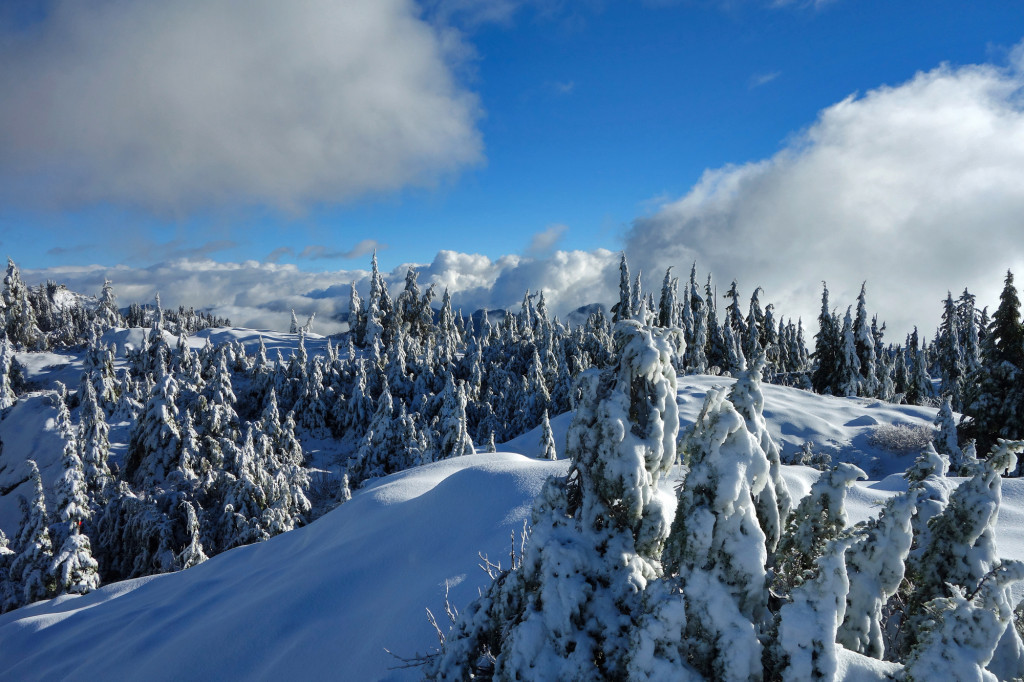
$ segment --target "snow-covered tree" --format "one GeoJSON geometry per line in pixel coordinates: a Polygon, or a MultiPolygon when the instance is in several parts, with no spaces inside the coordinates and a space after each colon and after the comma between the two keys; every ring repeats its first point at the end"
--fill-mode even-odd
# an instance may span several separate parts
{"type": "Polygon", "coordinates": [[[190,502],[183,500],[181,506],[185,509],[186,521],[185,531],[188,538],[188,543],[175,559],[180,570],[186,569],[208,560],[201,543],[199,520],[194,507],[190,502]]]}
{"type": "Polygon", "coordinates": [[[926,604],[926,617],[921,624],[917,643],[907,657],[901,679],[911,682],[928,682],[941,679],[962,682],[996,682],[997,676],[986,669],[1001,638],[1012,618],[1011,588],[1024,579],[1024,563],[1015,560],[1002,563],[987,575],[975,587],[951,586],[951,596],[936,598],[926,604]]]}
{"type": "Polygon", "coordinates": [[[911,649],[917,644],[923,625],[929,617],[927,603],[934,599],[950,596],[947,586],[954,585],[974,590],[999,562],[995,539],[995,527],[1002,490],[1002,473],[1015,466],[1017,456],[1024,450],[1024,442],[999,440],[994,449],[972,477],[959,486],[950,496],[948,505],[928,523],[929,536],[926,545],[920,548],[919,558],[909,563],[908,577],[913,586],[907,600],[904,650],[911,649]]]}
{"type": "Polygon", "coordinates": [[[4,410],[14,405],[17,399],[14,389],[12,379],[12,372],[14,360],[14,351],[6,336],[0,333],[0,411],[4,410]]]}
{"type": "Polygon", "coordinates": [[[58,521],[54,528],[58,529],[56,541],[60,543],[69,535],[81,528],[82,523],[90,519],[92,515],[89,499],[87,482],[77,440],[73,438],[65,441],[61,464],[63,472],[56,485],[55,496],[55,515],[58,521]]]}
{"type": "Polygon", "coordinates": [[[108,463],[110,450],[109,435],[109,427],[105,421],[104,414],[98,403],[92,385],[87,383],[85,387],[77,436],[80,445],[82,465],[86,484],[91,493],[101,498],[112,482],[112,476],[108,463]]]}
{"type": "Polygon", "coordinates": [[[684,463],[689,469],[678,494],[678,504],[663,558],[666,573],[676,586],[676,597],[685,603],[686,629],[672,640],[659,643],[659,647],[673,652],[671,658],[682,658],[707,678],[722,680],[760,680],[762,647],[758,637],[762,625],[768,621],[767,559],[766,538],[757,517],[757,499],[771,480],[771,464],[757,441],[747,430],[744,418],[727,399],[724,390],[710,389],[700,414],[684,441],[684,463]]]}
{"type": "Polygon", "coordinates": [[[953,416],[950,396],[946,395],[933,423],[938,428],[934,438],[935,448],[937,452],[948,457],[950,464],[950,471],[956,476],[970,476],[976,463],[975,458],[967,456],[960,447],[956,423],[953,416]]]}
{"type": "Polygon", "coordinates": [[[541,448],[541,459],[552,460],[557,460],[557,450],[549,419],[548,412],[545,410],[542,421],[542,430],[540,442],[541,448]]]}
{"type": "Polygon", "coordinates": [[[85,594],[98,588],[100,583],[98,568],[98,563],[93,556],[90,538],[81,532],[76,524],[64,540],[59,551],[55,553],[50,570],[57,594],[85,594]]]}
{"type": "Polygon", "coordinates": [[[29,477],[34,489],[33,499],[23,505],[24,516],[18,538],[18,553],[11,565],[10,573],[13,583],[20,588],[20,604],[28,604],[54,595],[56,587],[52,569],[53,559],[53,547],[48,525],[48,516],[44,491],[38,467],[35,460],[26,460],[26,465],[29,469],[29,477]]]}
{"type": "Polygon", "coordinates": [[[856,338],[851,317],[851,309],[848,307],[840,334],[841,342],[836,377],[835,394],[848,397],[857,396],[863,394],[860,361],[857,354],[856,338]]]}
{"type": "Polygon", "coordinates": [[[982,346],[982,365],[973,377],[972,385],[965,398],[963,431],[966,437],[975,439],[979,450],[984,451],[991,447],[998,438],[1024,438],[1024,325],[1021,321],[1021,306],[1012,272],[1007,272],[998,308],[994,314],[982,346]]]}
{"type": "Polygon", "coordinates": [[[436,459],[446,459],[451,457],[475,454],[473,443],[468,431],[466,412],[467,402],[463,385],[456,387],[450,373],[441,400],[441,407],[438,415],[436,459]]]}
{"type": "Polygon", "coordinates": [[[776,573],[773,587],[779,594],[787,594],[795,587],[803,583],[814,570],[814,562],[825,553],[826,544],[838,538],[849,523],[845,507],[846,493],[856,480],[866,478],[866,474],[859,468],[849,463],[840,463],[824,473],[812,484],[810,492],[796,506],[787,521],[785,530],[776,551],[776,573]]]}
{"type": "Polygon", "coordinates": [[[671,365],[672,345],[665,336],[679,331],[655,332],[629,320],[616,324],[617,366],[602,373],[591,369],[579,378],[580,399],[566,445],[571,462],[569,477],[549,479],[534,504],[532,533],[525,548],[521,566],[506,572],[462,614],[427,675],[439,679],[466,679],[482,670],[499,678],[525,677],[567,680],[618,679],[625,678],[633,619],[639,615],[642,589],[660,573],[660,553],[667,534],[663,510],[655,493],[658,481],[675,459],[675,438],[678,428],[675,372],[671,365]]]}
{"type": "Polygon", "coordinates": [[[771,665],[782,680],[835,680],[838,669],[836,634],[839,624],[843,622],[847,607],[845,597],[850,587],[844,556],[850,539],[833,539],[826,544],[822,553],[815,561],[813,578],[809,578],[793,590],[788,601],[779,610],[777,632],[771,665]]]}
{"type": "Polygon", "coordinates": [[[617,304],[613,305],[612,310],[613,316],[612,323],[631,318],[633,313],[632,307],[633,297],[631,280],[625,253],[623,252],[621,256],[620,265],[619,300],[617,304]]]}
{"type": "Polygon", "coordinates": [[[823,282],[822,305],[818,320],[819,326],[819,332],[815,336],[815,349],[813,355],[815,366],[811,379],[814,390],[819,393],[837,393],[841,349],[843,341],[837,319],[830,309],[827,284],[823,282]]]}
{"type": "Polygon", "coordinates": [[[766,364],[766,354],[762,351],[752,358],[749,368],[742,369],[729,394],[729,400],[744,419],[747,430],[759,445],[770,465],[770,479],[757,496],[756,505],[759,524],[766,537],[768,552],[774,552],[781,536],[782,528],[791,510],[792,500],[781,472],[781,459],[779,449],[770,434],[763,414],[764,398],[761,388],[762,377],[766,364]]]}
{"type": "Polygon", "coordinates": [[[181,442],[178,420],[178,410],[175,402],[178,396],[178,386],[172,375],[167,374],[152,390],[141,417],[132,431],[125,463],[125,477],[143,487],[148,487],[162,482],[179,461],[181,442]]]}
{"type": "Polygon", "coordinates": [[[849,584],[846,600],[845,616],[842,621],[835,639],[849,650],[879,659],[884,657],[883,619],[886,602],[896,593],[905,576],[905,563],[910,550],[913,536],[911,520],[916,511],[917,491],[911,490],[888,500],[878,517],[854,527],[850,546],[846,553],[846,568],[849,584]]]}
{"type": "Polygon", "coordinates": [[[878,396],[882,386],[878,380],[876,344],[866,309],[866,281],[862,286],[857,301],[856,315],[853,327],[854,340],[860,375],[859,388],[859,395],[871,397],[878,396]]]}

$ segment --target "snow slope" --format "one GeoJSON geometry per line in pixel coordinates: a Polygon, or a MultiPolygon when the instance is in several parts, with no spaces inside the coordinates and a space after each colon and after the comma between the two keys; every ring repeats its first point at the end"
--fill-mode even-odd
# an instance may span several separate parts
{"type": "MultiPolygon", "coordinates": [[[[291,679],[418,680],[418,669],[392,669],[402,663],[383,650],[410,657],[436,646],[436,637],[423,609],[430,608],[443,626],[446,588],[454,605],[465,606],[488,581],[477,552],[507,565],[513,533],[522,530],[534,496],[547,476],[564,474],[567,461],[546,462],[533,459],[539,452],[539,432],[535,430],[500,447],[521,453],[480,454],[425,466],[382,479],[355,494],[352,500],[310,525],[262,543],[229,551],[187,571],[114,584],[82,597],[64,597],[0,615],[0,679],[291,679]]],[[[851,521],[867,518],[888,497],[906,486],[892,474],[909,464],[910,455],[895,455],[867,444],[869,433],[877,424],[929,424],[935,411],[821,396],[787,388],[764,386],[768,424],[787,452],[809,440],[873,471],[877,480],[859,483],[849,494],[851,521]]],[[[1003,557],[1024,559],[1024,480],[1007,479],[997,533],[1003,557]]],[[[708,387],[731,381],[716,377],[684,377],[678,394],[684,426],[693,422],[708,387]]],[[[840,664],[844,680],[880,680],[891,666],[844,653],[840,664]]],[[[813,468],[784,466],[786,480],[795,497],[805,493],[818,474],[813,468]]],[[[28,435],[7,445],[2,462],[48,446],[28,435]]],[[[661,494],[671,501],[678,474],[674,471],[662,481],[661,494]]],[[[562,441],[571,416],[564,414],[552,420],[557,439],[562,441]]],[[[45,423],[45,410],[26,406],[26,414],[45,423]]],[[[5,442],[10,435],[10,415],[0,425],[5,442]]]]}

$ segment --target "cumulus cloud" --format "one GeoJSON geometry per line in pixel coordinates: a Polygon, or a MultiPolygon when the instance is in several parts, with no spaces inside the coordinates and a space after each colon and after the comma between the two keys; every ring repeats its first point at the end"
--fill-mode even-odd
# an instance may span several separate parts
{"type": "Polygon", "coordinates": [[[553,224],[544,230],[534,234],[531,239],[526,252],[530,256],[535,257],[548,255],[557,245],[562,239],[569,227],[563,224],[553,224]]]}
{"type": "MultiPolygon", "coordinates": [[[[21,272],[31,284],[53,280],[86,294],[98,294],[105,278],[112,281],[120,305],[151,301],[158,292],[165,307],[191,306],[230,318],[234,325],[258,329],[288,330],[291,310],[304,317],[317,312],[314,332],[328,334],[343,331],[348,309],[350,284],[354,281],[365,298],[369,287],[367,270],[343,270],[307,273],[293,265],[251,261],[236,263],[185,259],[160,263],[146,268],[92,266],[61,266],[21,272]]],[[[441,250],[430,264],[403,264],[384,276],[393,297],[402,290],[408,267],[417,267],[420,286],[436,285],[438,305],[442,290],[449,289],[455,303],[468,314],[480,308],[517,308],[527,288],[535,293],[543,289],[551,312],[563,316],[577,307],[597,301],[606,303],[617,289],[618,255],[604,249],[591,252],[558,252],[543,260],[509,256],[493,260],[483,255],[441,250]]]]}
{"type": "Polygon", "coordinates": [[[256,203],[296,210],[312,202],[333,202],[413,184],[429,184],[482,158],[477,99],[452,78],[453,59],[462,47],[452,32],[442,33],[423,20],[413,0],[309,0],[277,1],[187,0],[172,3],[126,0],[85,3],[57,0],[38,24],[25,28],[0,27],[0,90],[5,94],[0,116],[0,194],[13,203],[62,208],[108,202],[173,214],[199,207],[256,203]]]}
{"type": "Polygon", "coordinates": [[[1024,200],[1024,111],[1021,106],[1024,77],[1019,69],[987,65],[956,68],[942,66],[896,87],[884,87],[845,100],[822,111],[817,121],[771,159],[708,171],[687,195],[634,222],[625,239],[630,261],[650,272],[694,261],[721,280],[737,279],[742,289],[766,288],[762,301],[777,301],[780,312],[814,319],[820,305],[821,280],[828,281],[834,306],[853,303],[863,279],[868,281],[869,304],[898,336],[916,324],[929,332],[936,326],[945,292],[969,287],[983,305],[996,303],[1006,268],[1024,273],[1024,241],[1020,240],[1024,200]]]}

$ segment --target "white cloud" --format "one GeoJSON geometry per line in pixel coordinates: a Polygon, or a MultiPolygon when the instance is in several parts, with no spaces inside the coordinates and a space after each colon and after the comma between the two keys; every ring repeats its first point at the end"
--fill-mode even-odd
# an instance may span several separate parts
{"type": "Polygon", "coordinates": [[[548,255],[557,245],[562,239],[568,230],[568,226],[561,224],[553,224],[544,230],[534,234],[527,248],[526,253],[531,256],[536,257],[548,255]]]}
{"type": "Polygon", "coordinates": [[[412,184],[429,184],[482,158],[477,98],[457,85],[451,71],[455,54],[463,47],[452,32],[441,33],[423,20],[413,0],[293,0],[284,4],[273,0],[183,0],[169,3],[115,0],[93,3],[58,0],[43,21],[29,30],[0,30],[0,195],[12,202],[63,208],[109,201],[172,214],[198,207],[255,203],[297,210],[312,202],[332,202],[412,184]]]}
{"type": "MultiPolygon", "coordinates": [[[[91,266],[62,266],[21,272],[31,285],[52,279],[82,293],[97,295],[105,278],[111,280],[120,305],[150,302],[158,292],[165,307],[191,306],[230,318],[236,326],[287,330],[292,308],[302,317],[317,312],[314,331],[326,334],[342,331],[348,307],[350,283],[355,281],[364,298],[368,288],[367,270],[343,270],[328,272],[305,272],[290,264],[250,261],[235,263],[184,259],[156,264],[146,268],[91,266]]],[[[437,306],[446,287],[466,315],[480,308],[517,308],[527,288],[536,293],[543,288],[551,311],[562,316],[577,307],[596,301],[608,301],[617,285],[618,256],[610,251],[600,250],[593,252],[557,252],[547,259],[537,260],[508,255],[493,261],[484,255],[440,251],[431,263],[417,266],[421,288],[435,283],[437,306]]],[[[403,265],[384,275],[393,297],[402,290],[408,265],[403,265]]]]}
{"type": "Polygon", "coordinates": [[[751,77],[749,87],[753,89],[763,86],[777,79],[781,75],[781,71],[772,71],[774,72],[760,73],[755,74],[751,77]]]}
{"type": "Polygon", "coordinates": [[[828,281],[834,305],[853,303],[862,281],[867,279],[869,304],[899,337],[916,323],[928,334],[935,328],[947,288],[956,293],[967,285],[983,305],[996,303],[1006,268],[1024,273],[1024,243],[1021,239],[1024,210],[1024,113],[1020,104],[1024,79],[1019,71],[988,66],[954,67],[942,66],[897,87],[885,87],[851,97],[823,111],[813,125],[772,158],[760,162],[708,171],[688,195],[633,223],[626,240],[630,262],[650,273],[697,260],[699,268],[712,271],[721,283],[735,277],[748,294],[757,284],[766,288],[762,301],[776,301],[780,312],[813,321],[820,306],[820,281],[828,281]]]}

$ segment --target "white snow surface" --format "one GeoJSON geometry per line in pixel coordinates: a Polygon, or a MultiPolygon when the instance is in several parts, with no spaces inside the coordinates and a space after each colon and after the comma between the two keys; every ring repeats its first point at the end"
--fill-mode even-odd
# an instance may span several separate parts
{"type": "MultiPolygon", "coordinates": [[[[489,580],[479,566],[478,551],[507,566],[513,539],[529,518],[533,498],[548,475],[564,475],[568,461],[540,461],[540,432],[535,430],[499,447],[503,452],[461,457],[394,474],[356,492],[351,500],[310,525],[258,544],[232,550],[186,571],[108,585],[90,594],[41,602],[0,616],[0,679],[282,679],[419,680],[421,670],[396,668],[402,663],[384,650],[408,657],[430,651],[438,642],[423,610],[429,608],[445,628],[444,604],[447,585],[451,604],[463,608],[489,580]]],[[[869,430],[876,424],[930,424],[937,410],[826,396],[764,384],[765,414],[772,435],[787,454],[807,441],[865,469],[874,480],[858,482],[849,492],[847,509],[852,524],[877,513],[884,500],[907,487],[900,473],[914,456],[888,453],[868,445],[869,430]]],[[[38,459],[46,482],[55,478],[61,450],[51,422],[55,413],[42,393],[15,405],[0,423],[0,488],[17,480],[17,463],[29,456],[38,459]]],[[[996,533],[1001,557],[1024,559],[1024,479],[1005,479],[996,533]]],[[[683,428],[692,423],[710,386],[731,384],[730,378],[680,376],[679,403],[683,428]]],[[[882,680],[898,666],[869,659],[839,648],[838,680],[882,680]]],[[[803,466],[785,466],[783,473],[795,501],[806,494],[819,472],[803,466]]],[[[18,517],[16,497],[24,488],[0,497],[0,526],[11,536],[18,517]]],[[[663,478],[660,492],[671,514],[678,470],[663,478]]],[[[561,455],[571,414],[551,419],[561,455]]],[[[54,362],[40,360],[32,378],[45,376],[54,362]]],[[[295,335],[277,335],[275,341],[287,348],[295,335]]]]}

